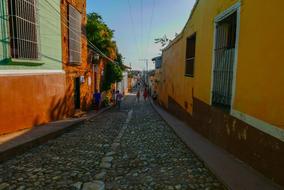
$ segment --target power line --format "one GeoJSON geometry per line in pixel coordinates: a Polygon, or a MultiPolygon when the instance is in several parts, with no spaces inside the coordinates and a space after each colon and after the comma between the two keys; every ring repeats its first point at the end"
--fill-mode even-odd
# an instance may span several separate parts
{"type": "Polygon", "coordinates": [[[132,31],[134,38],[135,44],[137,47],[137,51],[140,51],[139,46],[139,45],[136,34],[134,26],[134,21],[132,11],[132,7],[130,1],[131,0],[128,0],[129,11],[131,22],[132,31]]]}
{"type": "Polygon", "coordinates": [[[143,50],[144,52],[143,47],[143,0],[140,0],[140,9],[141,13],[140,11],[141,17],[141,42],[140,40],[141,46],[141,55],[143,58],[143,50]]]}
{"type": "Polygon", "coordinates": [[[153,0],[152,11],[150,19],[149,36],[148,34],[148,44],[147,49],[149,54],[149,50],[150,48],[149,49],[151,42],[150,43],[151,38],[150,40],[152,33],[152,27],[154,18],[155,8],[155,4],[156,6],[155,1],[156,0],[153,0]]]}
{"type": "MultiPolygon", "coordinates": [[[[80,38],[82,37],[75,32],[77,31],[72,30],[67,24],[69,24],[69,20],[67,18],[63,17],[61,17],[61,13],[51,4],[50,3],[49,1],[46,1],[51,7],[52,8],[55,10],[58,15],[59,15],[60,19],[63,18],[63,20],[67,22],[68,23],[66,24],[63,22],[62,21],[60,22],[64,24],[63,25],[73,32],[74,32],[75,35],[80,36],[80,38]]],[[[108,60],[112,62],[112,63],[116,63],[116,62],[103,53],[100,49],[93,44],[92,43],[91,41],[86,38],[88,43],[92,49],[97,51],[97,53],[98,53],[108,60]]]]}

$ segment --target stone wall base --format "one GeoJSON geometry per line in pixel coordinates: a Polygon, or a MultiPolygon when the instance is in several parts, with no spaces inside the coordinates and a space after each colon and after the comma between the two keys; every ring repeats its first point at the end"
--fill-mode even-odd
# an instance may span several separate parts
{"type": "Polygon", "coordinates": [[[193,114],[191,115],[178,104],[173,98],[169,97],[168,110],[169,111],[180,119],[186,122],[196,131],[205,137],[213,143],[221,147],[260,172],[277,183],[284,185],[284,178],[283,171],[280,169],[284,168],[284,143],[278,139],[267,134],[237,119],[229,114],[224,112],[220,109],[210,106],[207,104],[196,98],[193,99],[193,114]]]}

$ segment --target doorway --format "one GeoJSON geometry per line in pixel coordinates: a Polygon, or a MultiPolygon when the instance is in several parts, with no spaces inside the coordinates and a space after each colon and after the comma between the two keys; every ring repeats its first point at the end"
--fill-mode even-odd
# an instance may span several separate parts
{"type": "Polygon", "coordinates": [[[95,92],[99,90],[97,86],[97,74],[98,73],[94,72],[94,85],[93,83],[94,87],[94,92],[95,92]]]}
{"type": "Polygon", "coordinates": [[[226,111],[230,111],[232,106],[233,86],[235,57],[236,53],[237,33],[237,10],[231,14],[216,23],[215,43],[214,56],[213,78],[212,101],[212,105],[223,109],[226,111]]]}
{"type": "Polygon", "coordinates": [[[75,109],[80,109],[80,77],[76,77],[74,80],[74,101],[75,109]]]}

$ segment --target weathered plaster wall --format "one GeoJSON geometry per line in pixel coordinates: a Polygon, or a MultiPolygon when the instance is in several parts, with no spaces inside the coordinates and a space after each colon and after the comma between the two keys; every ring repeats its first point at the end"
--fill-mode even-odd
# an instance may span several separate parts
{"type": "Polygon", "coordinates": [[[40,33],[40,37],[41,59],[45,64],[41,67],[44,67],[41,69],[62,69],[62,54],[61,31],[60,0],[54,0],[50,1],[38,1],[39,3],[40,33]]]}
{"type": "Polygon", "coordinates": [[[237,77],[235,102],[233,108],[238,111],[245,113],[255,118],[257,118],[267,123],[278,127],[284,129],[284,76],[283,72],[284,68],[283,59],[284,45],[283,47],[284,39],[284,20],[283,22],[284,14],[283,9],[284,5],[284,1],[279,1],[275,0],[271,1],[257,1],[245,0],[243,4],[241,12],[241,22],[238,63],[237,68],[237,77]]]}
{"type": "Polygon", "coordinates": [[[67,109],[65,105],[65,98],[69,96],[66,91],[65,74],[62,69],[62,57],[60,7],[60,0],[46,1],[38,1],[38,11],[39,30],[40,60],[43,64],[39,66],[7,65],[3,60],[10,57],[9,39],[8,28],[9,24],[7,18],[7,1],[0,1],[0,11],[1,16],[0,21],[1,28],[0,37],[1,37],[0,46],[0,69],[0,134],[8,133],[46,123],[53,120],[63,119],[66,115],[67,109]]]}
{"type": "Polygon", "coordinates": [[[158,94],[161,98],[162,102],[166,105],[168,104],[168,96],[173,98],[186,110],[190,113],[192,113],[192,97],[194,89],[194,78],[190,77],[185,77],[185,50],[185,41],[182,35],[173,44],[171,48],[164,51],[163,54],[163,61],[161,70],[162,74],[161,82],[159,84],[161,85],[160,89],[163,92],[158,94]]]}
{"type": "Polygon", "coordinates": [[[65,93],[65,77],[64,73],[55,73],[53,74],[16,74],[0,75],[0,134],[8,133],[27,128],[31,128],[37,125],[43,124],[50,121],[64,118],[64,112],[66,108],[64,107],[65,93]]]}

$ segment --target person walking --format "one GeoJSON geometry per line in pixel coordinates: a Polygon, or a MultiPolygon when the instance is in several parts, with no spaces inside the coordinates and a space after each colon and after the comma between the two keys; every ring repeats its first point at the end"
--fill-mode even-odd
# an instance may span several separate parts
{"type": "Polygon", "coordinates": [[[111,103],[112,102],[114,106],[116,103],[116,93],[114,88],[112,91],[111,103]]]}
{"type": "Polygon", "coordinates": [[[95,110],[99,110],[100,106],[101,98],[101,93],[97,90],[95,90],[94,97],[95,110]]]}
{"type": "Polygon", "coordinates": [[[136,95],[137,99],[137,102],[140,102],[140,90],[139,88],[136,95]]]}
{"type": "Polygon", "coordinates": [[[119,110],[121,107],[121,103],[123,96],[120,92],[118,89],[116,97],[116,102],[119,110]]]}
{"type": "Polygon", "coordinates": [[[146,101],[148,97],[148,91],[146,87],[144,90],[143,97],[144,95],[144,101],[146,101]]]}

